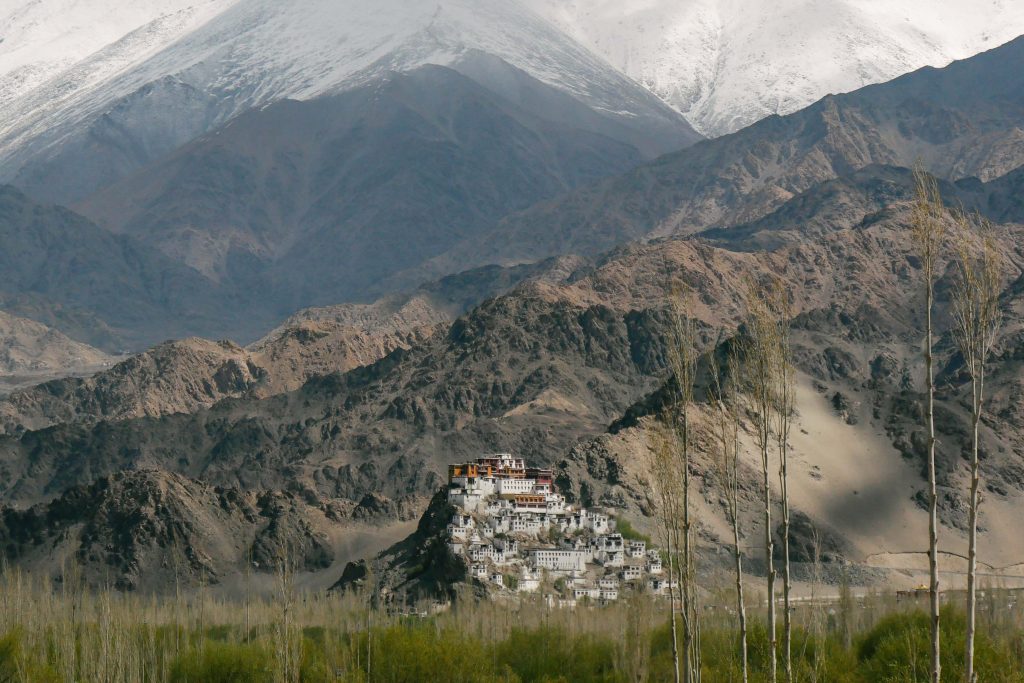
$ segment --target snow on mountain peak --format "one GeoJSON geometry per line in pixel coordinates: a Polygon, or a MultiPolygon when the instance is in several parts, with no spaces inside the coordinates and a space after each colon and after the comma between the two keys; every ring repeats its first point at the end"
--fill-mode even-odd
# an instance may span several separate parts
{"type": "Polygon", "coordinates": [[[532,8],[676,108],[701,132],[711,136],[731,132],[768,115],[790,113],[830,93],[848,92],[868,84],[884,81],[926,65],[939,66],[1000,45],[1024,33],[1024,2],[1017,0],[737,0],[526,0],[532,8]]]}
{"type": "MultiPolygon", "coordinates": [[[[21,2],[0,10],[0,102],[15,100],[104,48],[130,37],[132,58],[137,58],[166,45],[204,23],[237,0],[133,0],[129,2],[113,0],[49,0],[21,2]]],[[[94,76],[103,77],[121,65],[115,59],[98,68],[94,76]]]]}
{"type": "Polygon", "coordinates": [[[770,114],[793,112],[828,93],[852,90],[929,64],[938,66],[992,47],[1024,33],[1024,3],[1019,0],[777,0],[771,3],[742,0],[15,0],[12,7],[0,10],[0,160],[44,138],[49,145],[67,129],[104,113],[124,98],[165,77],[219,102],[216,120],[282,98],[306,99],[363,82],[387,70],[403,70],[430,63],[452,66],[473,50],[491,54],[601,109],[626,117],[639,113],[668,121],[672,116],[659,98],[683,114],[697,128],[710,136],[732,131],[770,114]]]}
{"type": "Polygon", "coordinates": [[[390,70],[405,70],[425,64],[452,65],[469,51],[479,50],[498,57],[541,80],[573,94],[597,109],[673,119],[676,115],[657,98],[517,2],[508,0],[190,0],[142,0],[50,0],[24,3],[2,19],[0,51],[0,156],[51,130],[99,115],[119,100],[168,75],[199,92],[229,99],[234,113],[284,98],[307,99],[353,85],[390,70]]]}

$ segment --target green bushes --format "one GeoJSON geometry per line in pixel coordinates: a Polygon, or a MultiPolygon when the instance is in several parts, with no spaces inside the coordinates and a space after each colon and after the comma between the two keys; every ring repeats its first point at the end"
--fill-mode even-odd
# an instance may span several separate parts
{"type": "MultiPolygon", "coordinates": [[[[606,607],[579,605],[574,609],[550,608],[541,594],[519,600],[479,601],[469,594],[446,608],[424,602],[376,608],[364,593],[304,595],[289,602],[286,611],[276,598],[241,604],[229,600],[148,598],[112,593],[65,594],[18,584],[5,586],[0,573],[0,602],[10,608],[0,612],[0,683],[48,683],[60,681],[110,681],[114,683],[401,683],[405,682],[500,683],[659,683],[673,681],[667,602],[642,594],[631,594],[606,607]]],[[[897,603],[892,596],[867,594],[853,600],[800,602],[795,610],[793,647],[794,679],[799,683],[914,683],[928,680],[928,617],[912,604],[897,603]]],[[[1012,589],[989,590],[981,609],[976,651],[977,670],[983,683],[1024,683],[1024,614],[1020,609],[1021,593],[1012,589]]],[[[701,642],[703,683],[731,683],[740,679],[740,652],[733,612],[711,599],[704,613],[701,642]]],[[[753,597],[748,609],[750,683],[766,683],[769,653],[763,606],[753,597]]],[[[945,680],[958,681],[962,674],[964,619],[955,609],[943,612],[942,644],[945,680]]]]}
{"type": "Polygon", "coordinates": [[[505,668],[514,673],[524,683],[560,680],[601,683],[614,683],[627,680],[616,669],[614,658],[614,644],[586,634],[571,637],[564,629],[552,627],[541,627],[533,630],[513,629],[508,638],[495,646],[495,660],[500,668],[505,668]]]}
{"type": "MultiPolygon", "coordinates": [[[[860,683],[862,679],[857,676],[855,656],[843,648],[839,640],[832,635],[824,634],[816,637],[804,629],[794,629],[792,646],[794,679],[801,682],[860,683]]],[[[741,680],[741,659],[738,635],[733,630],[719,628],[702,631],[702,679],[711,683],[741,680]]],[[[752,683],[768,680],[770,650],[765,625],[760,622],[750,624],[748,635],[748,660],[752,683]]],[[[670,642],[667,627],[655,633],[652,649],[655,676],[652,680],[671,680],[670,642]]]]}
{"type": "MultiPolygon", "coordinates": [[[[897,613],[884,618],[861,639],[857,647],[858,670],[862,680],[889,683],[908,683],[928,680],[930,668],[930,642],[929,615],[920,611],[905,613],[897,613]]],[[[1024,661],[1019,650],[1015,652],[1013,639],[994,640],[988,632],[980,629],[975,644],[975,667],[979,680],[996,683],[1024,683],[1024,661]]],[[[943,676],[947,680],[960,680],[963,676],[963,647],[965,632],[965,621],[961,612],[947,608],[942,611],[940,634],[943,676]]]]}
{"type": "MultiPolygon", "coordinates": [[[[586,634],[571,635],[561,627],[541,627],[534,629],[512,629],[507,638],[494,642],[487,642],[465,631],[439,628],[429,620],[414,624],[408,623],[375,630],[370,644],[371,664],[368,675],[366,661],[367,644],[365,632],[354,637],[352,650],[361,654],[355,668],[345,680],[365,680],[369,675],[374,681],[403,682],[499,683],[625,683],[627,679],[616,668],[614,643],[586,634]]],[[[307,681],[304,663],[303,682],[307,681]]],[[[310,677],[310,681],[322,679],[310,677]]]]}
{"type": "Polygon", "coordinates": [[[651,538],[648,536],[636,530],[628,520],[622,517],[615,517],[616,527],[616,531],[626,540],[632,540],[643,541],[651,546],[651,538]]]}
{"type": "MultiPolygon", "coordinates": [[[[800,682],[843,683],[928,683],[930,670],[930,639],[928,614],[920,611],[894,613],[884,617],[858,639],[852,651],[845,648],[838,633],[822,633],[817,636],[803,629],[794,629],[792,650],[795,680],[800,682]]],[[[1024,683],[1024,634],[1010,629],[996,635],[982,628],[977,636],[975,664],[980,681],[999,683],[1024,683]]],[[[741,668],[737,634],[729,628],[704,629],[702,636],[703,681],[714,683],[739,680],[741,668]]],[[[962,612],[947,608],[942,613],[941,639],[944,680],[959,681],[963,675],[963,650],[965,623],[962,612]]],[[[748,651],[751,683],[767,682],[769,647],[766,628],[760,620],[749,624],[748,651]]],[[[671,646],[668,625],[651,630],[651,681],[668,681],[672,679],[671,646]]]]}
{"type": "Polygon", "coordinates": [[[256,644],[234,644],[208,640],[201,648],[191,650],[176,658],[171,668],[170,681],[174,683],[275,683],[274,675],[275,669],[272,655],[264,646],[256,644]]]}
{"type": "MultiPolygon", "coordinates": [[[[365,657],[359,668],[365,675],[368,668],[373,680],[397,683],[433,682],[472,683],[483,681],[500,680],[493,674],[494,666],[492,660],[488,658],[484,644],[473,635],[448,629],[439,630],[431,622],[414,625],[399,625],[374,630],[371,646],[371,666],[367,667],[365,657]]],[[[359,652],[367,652],[365,633],[359,635],[359,652]]]]}
{"type": "Polygon", "coordinates": [[[35,683],[57,683],[59,679],[55,671],[45,663],[26,656],[22,641],[22,634],[20,629],[15,629],[0,638],[0,683],[19,683],[23,681],[35,683]]]}

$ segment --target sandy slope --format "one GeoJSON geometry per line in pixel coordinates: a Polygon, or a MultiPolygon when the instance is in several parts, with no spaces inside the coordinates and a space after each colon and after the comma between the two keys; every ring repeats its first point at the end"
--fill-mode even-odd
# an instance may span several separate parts
{"type": "MultiPolygon", "coordinates": [[[[892,576],[896,584],[918,585],[927,569],[928,518],[926,510],[918,506],[912,496],[926,486],[915,466],[903,458],[879,428],[868,420],[869,407],[860,406],[859,424],[849,425],[833,410],[826,396],[816,391],[807,377],[801,376],[798,389],[799,419],[793,434],[790,485],[792,505],[817,520],[823,520],[852,544],[855,552],[850,559],[866,566],[905,570],[892,576]]],[[[1005,576],[1024,574],[1019,566],[1009,566],[1024,560],[1024,536],[1019,531],[1021,497],[985,500],[979,546],[979,572],[993,573],[992,567],[1006,568],[1005,576]]],[[[966,555],[967,545],[965,533],[943,525],[940,529],[940,550],[966,555]]],[[[943,555],[940,563],[946,588],[962,584],[965,562],[958,557],[943,555]]],[[[751,452],[751,466],[756,465],[751,452]]]]}

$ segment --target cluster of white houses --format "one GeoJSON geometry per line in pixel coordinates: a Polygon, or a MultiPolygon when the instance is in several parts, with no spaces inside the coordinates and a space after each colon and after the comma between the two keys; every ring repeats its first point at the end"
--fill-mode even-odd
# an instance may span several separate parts
{"type": "Polygon", "coordinates": [[[508,454],[497,454],[479,458],[473,462],[449,466],[448,500],[457,510],[447,527],[449,548],[467,563],[470,576],[501,590],[524,592],[538,591],[545,577],[561,580],[570,605],[583,598],[600,603],[618,600],[620,588],[645,589],[657,594],[667,594],[669,586],[658,550],[647,548],[645,541],[624,539],[615,529],[615,521],[603,513],[569,505],[555,487],[551,470],[526,466],[524,460],[508,454]]]}

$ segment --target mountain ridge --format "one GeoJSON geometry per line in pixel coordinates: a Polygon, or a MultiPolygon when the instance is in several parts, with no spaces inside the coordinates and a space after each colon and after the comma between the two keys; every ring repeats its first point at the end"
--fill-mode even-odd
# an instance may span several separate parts
{"type": "Polygon", "coordinates": [[[871,164],[911,167],[918,159],[937,176],[953,180],[976,176],[989,181],[1024,165],[1024,84],[1019,75],[1024,64],[1023,36],[990,51],[939,69],[927,68],[852,93],[829,96],[794,114],[768,117],[736,133],[702,142],[642,165],[619,176],[602,180],[507,217],[490,235],[461,244],[426,265],[422,273],[444,271],[453,263],[470,264],[480,262],[514,263],[566,252],[593,254],[623,242],[732,226],[757,219],[814,185],[871,164]]]}

